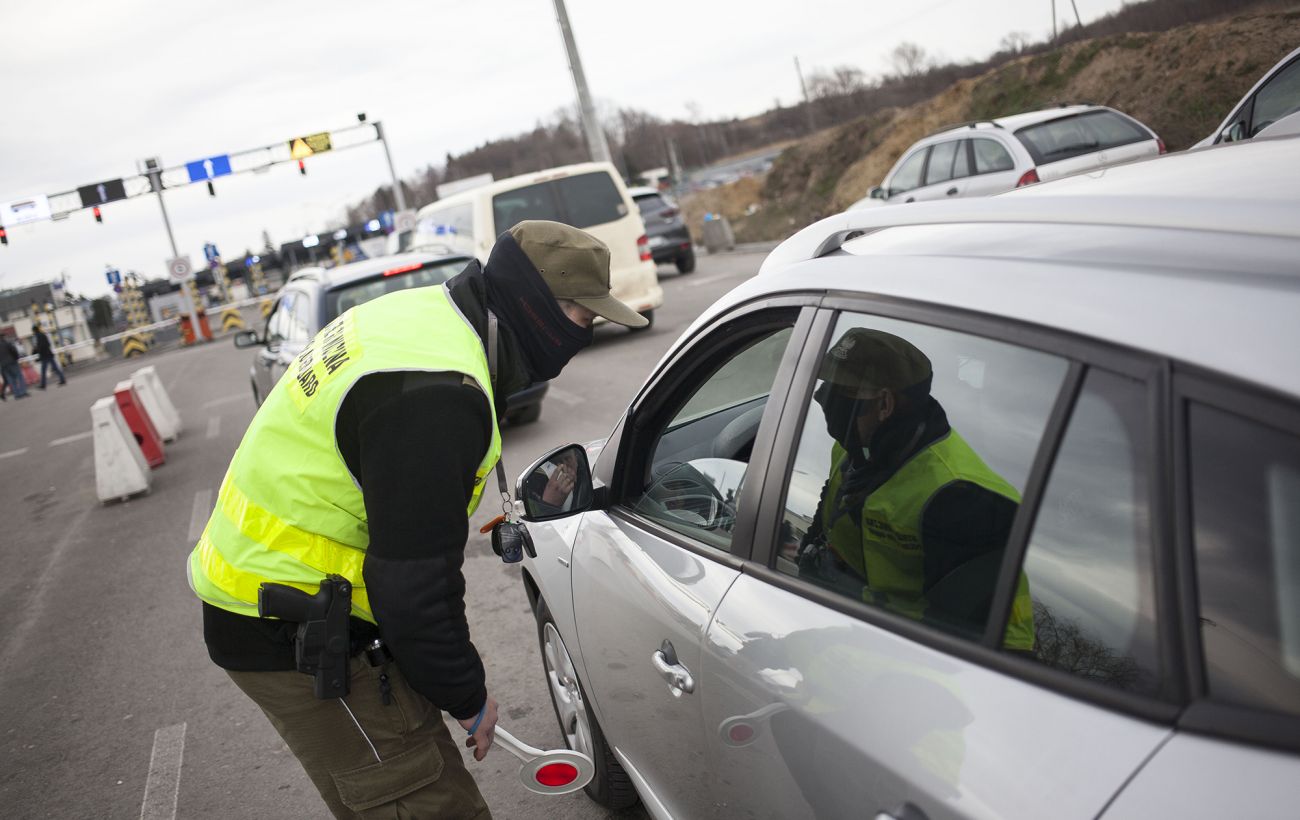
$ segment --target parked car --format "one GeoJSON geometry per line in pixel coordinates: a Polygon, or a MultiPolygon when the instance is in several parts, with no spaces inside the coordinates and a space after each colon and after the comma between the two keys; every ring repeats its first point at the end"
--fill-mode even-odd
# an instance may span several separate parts
{"type": "Polygon", "coordinates": [[[1261,77],[1214,132],[1193,147],[1199,147],[1226,142],[1234,142],[1253,138],[1273,123],[1300,110],[1300,48],[1296,48],[1261,77]]]}
{"type": "Polygon", "coordinates": [[[849,209],[883,204],[993,195],[1020,187],[1147,156],[1166,153],[1164,144],[1151,129],[1126,114],[1104,106],[1071,105],[989,120],[975,121],[947,127],[922,139],[906,151],[881,183],[849,209]]]}
{"type": "Polygon", "coordinates": [[[682,218],[680,208],[657,189],[648,187],[635,187],[628,190],[639,210],[644,223],[653,260],[656,264],[671,262],[675,264],[679,272],[685,274],[695,271],[695,256],[689,231],[682,218]]]}
{"type": "Polygon", "coordinates": [[[603,444],[561,447],[524,472],[517,488],[533,540],[522,582],[537,619],[543,667],[565,740],[597,761],[589,795],[610,807],[641,800],[652,817],[1027,818],[1269,817],[1290,815],[1300,800],[1300,309],[1300,139],[1275,139],[1128,164],[988,199],[847,212],[807,227],[773,250],[757,274],[705,311],[662,359],[603,444]],[[571,494],[546,496],[556,469],[576,477],[571,494]],[[908,490],[928,485],[944,507],[908,490]]]}
{"type": "MultiPolygon", "coordinates": [[[[414,252],[355,262],[333,268],[307,267],[294,272],[278,293],[263,331],[244,331],[236,334],[234,342],[237,347],[258,347],[249,372],[254,401],[259,406],[295,358],[325,325],[348,309],[388,293],[403,289],[439,285],[462,271],[470,259],[464,255],[439,255],[414,252]]],[[[505,419],[518,425],[539,419],[548,384],[544,382],[529,387],[508,397],[505,419]]]]}
{"type": "Polygon", "coordinates": [[[645,225],[623,182],[612,164],[595,162],[553,168],[492,182],[446,197],[417,210],[417,227],[408,245],[412,251],[432,246],[438,253],[446,249],[475,256],[484,264],[498,236],[522,220],[543,219],[562,222],[589,232],[609,247],[611,256],[611,294],[653,322],[654,310],[663,303],[663,291],[659,284],[645,225]]]}

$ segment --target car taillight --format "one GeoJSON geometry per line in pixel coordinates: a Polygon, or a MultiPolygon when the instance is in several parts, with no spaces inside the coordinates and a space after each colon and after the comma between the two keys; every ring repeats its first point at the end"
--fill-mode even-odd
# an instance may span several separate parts
{"type": "Polygon", "coordinates": [[[1163,154],[1167,153],[1167,148],[1165,144],[1162,139],[1157,138],[1158,154],[1163,154]]]}
{"type": "Polygon", "coordinates": [[[391,269],[384,271],[382,275],[385,277],[406,273],[418,270],[421,268],[421,264],[417,263],[391,269]]]}
{"type": "Polygon", "coordinates": [[[659,211],[657,215],[662,218],[667,219],[674,217],[678,214],[678,210],[674,208],[666,208],[660,211],[659,211]]]}
{"type": "Polygon", "coordinates": [[[1015,187],[1017,188],[1036,183],[1040,181],[1039,177],[1035,168],[1031,168],[1022,175],[1017,182],[1015,187]]]}
{"type": "Polygon", "coordinates": [[[645,235],[641,235],[637,241],[637,247],[640,261],[649,261],[652,257],[649,247],[648,237],[645,235]]]}

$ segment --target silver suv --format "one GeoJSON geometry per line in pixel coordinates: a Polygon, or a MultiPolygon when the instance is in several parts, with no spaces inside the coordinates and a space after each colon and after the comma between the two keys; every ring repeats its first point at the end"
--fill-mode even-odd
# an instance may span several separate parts
{"type": "Polygon", "coordinates": [[[868,197],[854,204],[851,209],[883,203],[897,203],[990,195],[1138,158],[1165,153],[1165,146],[1151,129],[1126,114],[1104,106],[1072,105],[989,120],[975,121],[947,127],[915,143],[892,168],[881,185],[871,190],[868,197]]]}
{"type": "Polygon", "coordinates": [[[1112,818],[1286,816],[1300,799],[1300,139],[1274,139],[1138,162],[986,200],[847,212],[804,229],[772,252],[757,275],[708,308],[659,363],[603,446],[561,448],[523,474],[518,487],[536,547],[523,566],[556,711],[569,744],[593,754],[598,773],[588,793],[610,806],[641,799],[653,817],[1112,818]]]}

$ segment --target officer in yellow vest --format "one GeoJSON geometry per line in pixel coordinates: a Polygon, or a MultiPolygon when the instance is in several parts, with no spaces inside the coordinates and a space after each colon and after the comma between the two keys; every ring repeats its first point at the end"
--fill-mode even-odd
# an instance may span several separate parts
{"type": "MultiPolygon", "coordinates": [[[[932,368],[925,354],[900,336],[857,326],[846,331],[823,357],[816,395],[832,440],[831,471],[799,556],[801,576],[911,618],[932,622],[947,630],[978,637],[987,619],[1002,555],[1020,499],[1018,491],[992,470],[949,424],[942,406],[930,395],[932,368]]],[[[1034,644],[1032,605],[1026,577],[1021,575],[1005,637],[1006,648],[1030,652],[1034,644]]]]}
{"type": "Polygon", "coordinates": [[[647,321],[610,295],[608,247],[584,232],[555,222],[525,221],[500,236],[485,267],[474,262],[445,285],[397,291],[351,309],[329,323],[293,362],[256,414],[229,466],[214,511],[187,564],[190,584],[201,601],[208,654],[262,710],[299,760],[335,817],[385,816],[483,818],[491,816],[440,716],[441,709],[460,722],[479,761],[491,746],[497,711],[465,618],[463,564],[469,522],[502,452],[498,421],[505,411],[504,398],[532,383],[553,378],[590,340],[595,316],[632,327],[647,321]],[[299,624],[258,615],[259,587],[278,584],[310,594],[329,589],[351,592],[347,637],[332,644],[349,679],[325,682],[347,696],[326,698],[294,653],[299,624]]]}

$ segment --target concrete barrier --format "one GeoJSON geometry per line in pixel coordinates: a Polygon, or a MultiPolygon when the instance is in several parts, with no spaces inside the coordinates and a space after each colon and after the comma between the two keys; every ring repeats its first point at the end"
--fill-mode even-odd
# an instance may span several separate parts
{"type": "Polygon", "coordinates": [[[120,499],[124,501],[132,495],[149,491],[151,484],[151,472],[137,443],[118,407],[116,397],[105,397],[96,401],[91,408],[97,496],[102,503],[120,499]]]}
{"type": "Polygon", "coordinates": [[[164,442],[171,442],[178,438],[183,429],[181,418],[160,380],[153,366],[145,366],[134,371],[131,376],[131,382],[145,409],[164,442]]]}
{"type": "Polygon", "coordinates": [[[165,456],[161,437],[135,391],[130,380],[117,382],[114,392],[114,396],[122,416],[139,447],[149,467],[155,468],[165,463],[165,456]]]}

